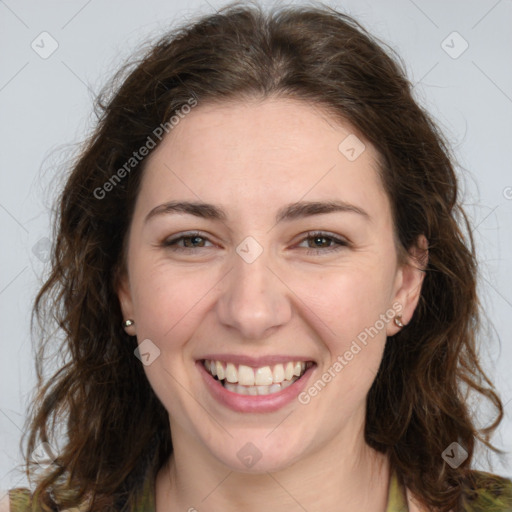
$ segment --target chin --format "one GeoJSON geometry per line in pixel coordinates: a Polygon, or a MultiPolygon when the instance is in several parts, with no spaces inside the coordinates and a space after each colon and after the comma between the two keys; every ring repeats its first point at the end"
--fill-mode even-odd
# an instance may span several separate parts
{"type": "MultiPolygon", "coordinates": [[[[212,454],[220,461],[231,470],[238,472],[256,474],[272,473],[281,471],[291,466],[303,457],[303,442],[293,443],[293,447],[289,442],[288,446],[283,445],[284,440],[277,437],[272,441],[267,430],[263,435],[260,430],[257,436],[248,436],[247,434],[231,438],[225,444],[221,445],[220,443],[210,447],[212,454]]],[[[288,438],[285,434],[283,437],[288,438]]]]}

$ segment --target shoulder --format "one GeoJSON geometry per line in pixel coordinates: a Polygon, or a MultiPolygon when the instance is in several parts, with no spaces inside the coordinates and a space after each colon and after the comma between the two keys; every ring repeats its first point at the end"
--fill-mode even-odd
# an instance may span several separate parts
{"type": "MultiPolygon", "coordinates": [[[[31,502],[32,504],[32,495],[30,490],[26,488],[14,488],[0,494],[0,512],[33,512],[31,502]]],[[[79,510],[77,507],[72,509],[64,510],[61,512],[75,512],[79,510]]]]}
{"type": "Polygon", "coordinates": [[[469,512],[512,512],[512,480],[500,476],[485,472],[479,471],[472,471],[463,484],[462,510],[469,512]]]}
{"type": "Polygon", "coordinates": [[[29,512],[30,510],[31,493],[30,493],[29,489],[23,488],[14,488],[2,493],[2,497],[0,501],[0,512],[29,512]]]}

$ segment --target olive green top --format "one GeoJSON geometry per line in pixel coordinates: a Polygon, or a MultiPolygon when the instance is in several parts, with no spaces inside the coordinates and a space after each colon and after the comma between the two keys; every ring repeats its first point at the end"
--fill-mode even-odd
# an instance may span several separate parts
{"type": "MultiPolygon", "coordinates": [[[[461,512],[512,512],[512,481],[489,473],[474,471],[473,474],[476,485],[464,488],[461,512]]],[[[396,474],[391,475],[386,512],[408,512],[405,490],[400,484],[396,474]]],[[[144,484],[140,502],[132,508],[132,512],[155,512],[155,491],[153,478],[146,478],[144,484]]],[[[9,490],[10,504],[10,512],[31,512],[30,502],[31,496],[30,491],[24,487],[9,490]]],[[[75,511],[78,509],[69,509],[75,511]]]]}

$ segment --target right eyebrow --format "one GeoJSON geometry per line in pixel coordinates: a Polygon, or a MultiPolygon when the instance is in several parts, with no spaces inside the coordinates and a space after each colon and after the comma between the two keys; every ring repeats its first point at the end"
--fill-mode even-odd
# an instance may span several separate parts
{"type": "Polygon", "coordinates": [[[182,201],[170,201],[153,208],[147,215],[144,222],[148,222],[153,217],[160,215],[176,213],[182,213],[213,220],[226,221],[227,217],[224,211],[214,205],[205,203],[182,201]]]}

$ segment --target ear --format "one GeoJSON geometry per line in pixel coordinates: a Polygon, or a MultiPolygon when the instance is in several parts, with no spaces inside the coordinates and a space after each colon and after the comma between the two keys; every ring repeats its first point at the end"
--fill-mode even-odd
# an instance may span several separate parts
{"type": "MultiPolygon", "coordinates": [[[[423,282],[428,262],[428,241],[424,235],[420,235],[415,245],[409,249],[407,258],[405,262],[401,264],[397,272],[395,286],[394,309],[396,308],[396,304],[400,304],[401,308],[400,312],[402,324],[406,325],[410,322],[412,318],[420,297],[423,282]]],[[[395,322],[389,322],[386,330],[387,336],[392,336],[398,332],[401,328],[396,325],[395,322]]]]}
{"type": "Polygon", "coordinates": [[[115,282],[115,288],[120,304],[123,317],[123,321],[130,319],[130,320],[134,321],[134,325],[123,327],[128,334],[132,336],[136,336],[136,322],[134,316],[134,309],[131,290],[128,276],[125,271],[121,271],[116,275],[115,282]]]}

